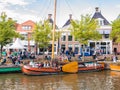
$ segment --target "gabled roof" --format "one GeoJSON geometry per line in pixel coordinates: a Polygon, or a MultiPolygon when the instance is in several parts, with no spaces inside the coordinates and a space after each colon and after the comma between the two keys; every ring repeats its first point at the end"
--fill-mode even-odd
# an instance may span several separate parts
{"type": "Polygon", "coordinates": [[[69,25],[70,25],[72,18],[72,13],[71,15],[70,13],[69,18],[63,26],[64,27],[68,26],[69,25]]]}
{"type": "Polygon", "coordinates": [[[22,24],[22,25],[26,25],[27,23],[27,25],[30,24],[35,24],[35,22],[31,20],[28,20],[23,23],[22,24]]]}
{"type": "MultiPolygon", "coordinates": [[[[52,15],[53,14],[48,14],[48,19],[47,19],[49,22],[50,23],[53,25],[54,22],[52,18],[51,19],[52,15]]],[[[58,28],[57,24],[56,26],[55,24],[56,28],[57,30],[58,28]]]]}
{"type": "Polygon", "coordinates": [[[52,19],[48,19],[50,23],[52,23],[53,25],[53,20],[52,19]]]}
{"type": "Polygon", "coordinates": [[[64,27],[70,25],[71,21],[70,19],[68,20],[67,21],[63,26],[64,27]]]}
{"type": "Polygon", "coordinates": [[[104,20],[104,25],[109,25],[110,24],[106,19],[101,13],[101,10],[100,12],[98,7],[94,8],[96,9],[96,11],[93,16],[92,18],[96,19],[100,18],[104,20]]]}

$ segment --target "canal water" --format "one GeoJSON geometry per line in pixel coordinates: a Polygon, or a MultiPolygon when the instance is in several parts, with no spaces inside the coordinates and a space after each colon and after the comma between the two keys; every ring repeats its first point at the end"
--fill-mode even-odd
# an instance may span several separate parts
{"type": "Polygon", "coordinates": [[[120,90],[120,72],[111,71],[107,71],[107,70],[105,71],[88,73],[70,74],[58,75],[40,76],[28,76],[21,74],[23,73],[6,74],[0,74],[0,90],[120,90]]]}

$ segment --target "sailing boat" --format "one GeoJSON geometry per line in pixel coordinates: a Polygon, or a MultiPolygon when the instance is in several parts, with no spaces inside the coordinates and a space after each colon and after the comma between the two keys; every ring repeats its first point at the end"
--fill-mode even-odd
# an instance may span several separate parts
{"type": "MultiPolygon", "coordinates": [[[[21,68],[23,69],[21,69],[24,74],[29,75],[49,75],[53,74],[68,73],[74,73],[78,72],[78,63],[76,62],[71,62],[62,66],[59,65],[58,67],[58,64],[56,62],[50,61],[52,62],[44,62],[47,64],[40,63],[40,65],[35,66],[37,65],[27,65],[29,64],[25,65],[24,64],[21,68]],[[49,64],[52,63],[52,66],[48,65],[48,63],[49,64]],[[46,65],[47,65],[47,67],[45,66],[45,67],[41,65],[46,65]]],[[[53,40],[52,45],[52,60],[54,60],[54,36],[56,25],[56,5],[57,1],[56,3],[57,0],[54,0],[54,16],[53,31],[53,35],[52,42],[53,40]]]]}
{"type": "MultiPolygon", "coordinates": [[[[22,71],[24,74],[31,75],[49,75],[53,74],[68,73],[72,73],[83,72],[98,71],[104,70],[104,64],[100,64],[99,62],[99,64],[96,62],[100,60],[93,60],[91,61],[78,62],[74,61],[74,62],[65,63],[62,65],[58,65],[58,63],[54,63],[53,61],[49,63],[53,63],[52,64],[52,66],[48,67],[50,66],[45,67],[41,67],[32,65],[33,66],[29,65],[23,65],[22,67],[22,71]]],[[[54,0],[54,16],[53,31],[53,35],[52,42],[53,40],[52,45],[52,60],[54,60],[54,36],[56,25],[56,1],[58,0],[54,0]]],[[[48,62],[46,62],[47,63],[48,65],[48,62]]],[[[41,66],[41,63],[40,64],[41,66]]]]}

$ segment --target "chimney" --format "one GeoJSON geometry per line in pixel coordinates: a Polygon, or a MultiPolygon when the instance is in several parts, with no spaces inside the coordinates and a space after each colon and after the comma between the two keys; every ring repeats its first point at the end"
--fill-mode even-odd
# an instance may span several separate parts
{"type": "Polygon", "coordinates": [[[69,14],[69,19],[72,19],[72,14],[69,14]]]}
{"type": "Polygon", "coordinates": [[[10,18],[9,16],[8,20],[12,20],[11,16],[10,18]]]}
{"type": "Polygon", "coordinates": [[[99,11],[99,7],[97,7],[95,9],[97,13],[99,11]]]}
{"type": "Polygon", "coordinates": [[[53,14],[48,14],[48,19],[51,19],[52,15],[53,14]]]}

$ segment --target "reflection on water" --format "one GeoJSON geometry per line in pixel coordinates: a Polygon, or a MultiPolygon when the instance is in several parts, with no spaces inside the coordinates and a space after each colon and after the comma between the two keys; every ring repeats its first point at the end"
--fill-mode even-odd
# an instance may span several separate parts
{"type": "Polygon", "coordinates": [[[120,72],[110,71],[103,71],[101,72],[84,73],[74,74],[57,75],[41,76],[27,76],[20,73],[18,74],[0,74],[0,90],[120,90],[120,72]]]}

